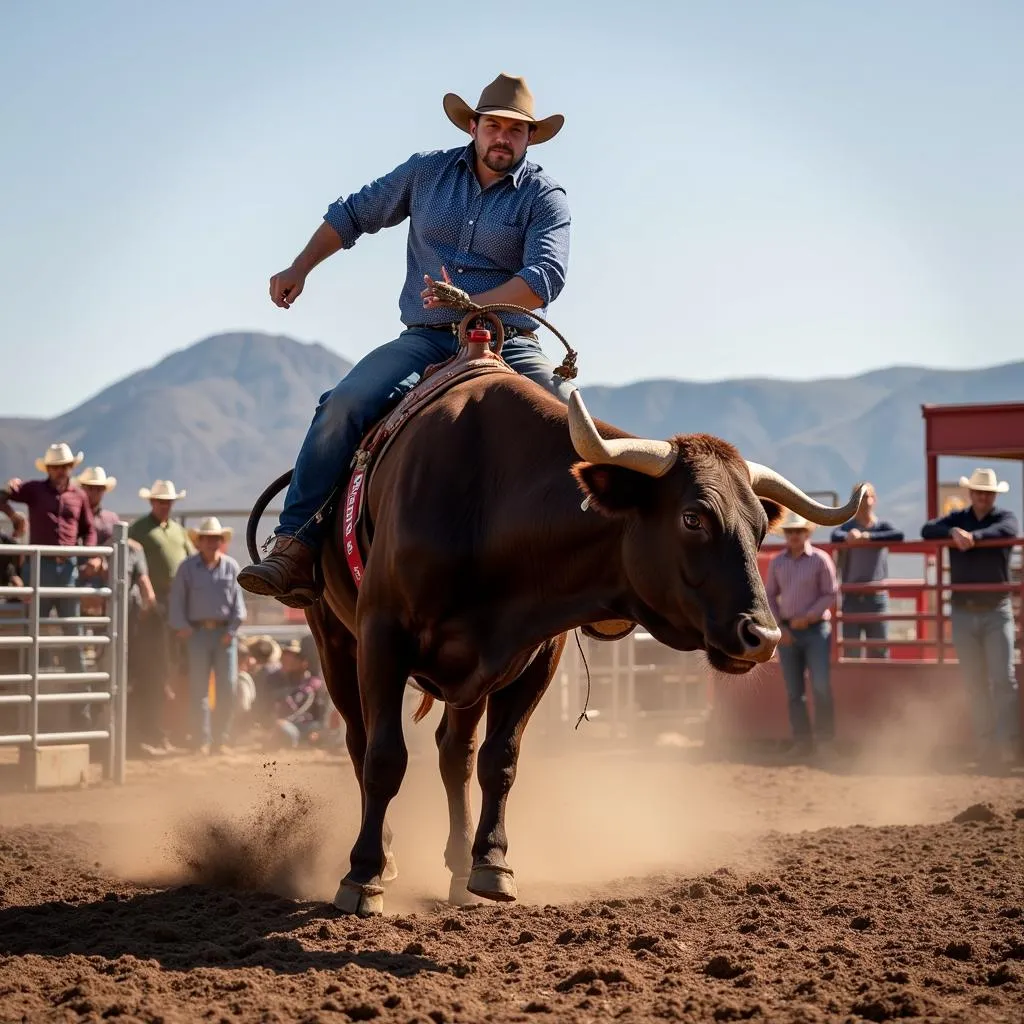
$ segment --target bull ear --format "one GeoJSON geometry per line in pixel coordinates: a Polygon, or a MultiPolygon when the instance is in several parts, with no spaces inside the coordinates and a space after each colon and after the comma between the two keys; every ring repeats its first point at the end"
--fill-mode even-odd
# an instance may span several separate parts
{"type": "Polygon", "coordinates": [[[768,519],[768,531],[771,532],[781,521],[784,516],[784,509],[778,504],[773,501],[765,499],[759,499],[768,519]]]}
{"type": "Polygon", "coordinates": [[[657,481],[654,477],[615,465],[581,462],[572,466],[572,472],[584,493],[589,498],[591,506],[608,515],[617,516],[650,509],[655,502],[657,481]]]}

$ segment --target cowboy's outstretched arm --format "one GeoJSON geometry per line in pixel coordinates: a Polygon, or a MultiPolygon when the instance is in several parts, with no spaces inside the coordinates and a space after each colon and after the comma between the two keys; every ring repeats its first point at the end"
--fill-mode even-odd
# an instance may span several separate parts
{"type": "Polygon", "coordinates": [[[544,305],[543,301],[526,283],[523,278],[517,276],[497,287],[472,295],[472,300],[479,305],[484,305],[492,303],[505,303],[518,305],[530,309],[535,309],[544,305]]]}
{"type": "Polygon", "coordinates": [[[323,222],[313,234],[302,251],[294,260],[292,266],[305,276],[319,264],[342,248],[342,240],[336,229],[327,222],[323,222]]]}

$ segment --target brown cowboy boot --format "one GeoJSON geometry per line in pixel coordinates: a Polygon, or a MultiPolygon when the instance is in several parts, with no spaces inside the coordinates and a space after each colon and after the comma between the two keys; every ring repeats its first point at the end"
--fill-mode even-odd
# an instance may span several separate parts
{"type": "Polygon", "coordinates": [[[273,550],[261,563],[247,566],[239,573],[238,581],[242,588],[249,593],[273,597],[289,607],[304,608],[313,604],[317,597],[314,579],[314,566],[318,558],[313,550],[293,537],[277,535],[273,550]]]}

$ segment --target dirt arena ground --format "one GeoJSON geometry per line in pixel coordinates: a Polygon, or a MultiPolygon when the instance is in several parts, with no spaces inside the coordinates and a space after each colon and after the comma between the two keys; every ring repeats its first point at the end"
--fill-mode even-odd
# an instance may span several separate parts
{"type": "Polygon", "coordinates": [[[441,856],[448,818],[434,760],[424,750],[415,753],[392,816],[400,878],[389,890],[385,917],[367,921],[342,917],[328,903],[346,866],[359,808],[347,761],[318,751],[272,759],[254,752],[131,764],[128,785],[39,794],[0,794],[0,1021],[59,1021],[471,1022],[624,1020],[813,1022],[910,1020],[1017,1023],[1024,1015],[1024,776],[988,777],[864,761],[830,766],[715,762],[686,747],[644,754],[575,753],[557,758],[530,751],[529,737],[509,810],[510,860],[519,877],[520,903],[455,910],[438,901],[448,889],[441,856]]]}

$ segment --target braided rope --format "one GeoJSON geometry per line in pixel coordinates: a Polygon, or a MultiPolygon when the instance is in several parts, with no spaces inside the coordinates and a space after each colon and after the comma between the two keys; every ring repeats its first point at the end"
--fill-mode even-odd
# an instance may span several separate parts
{"type": "Polygon", "coordinates": [[[566,350],[566,355],[560,365],[555,368],[554,374],[565,380],[574,379],[577,375],[577,360],[578,354],[569,344],[564,336],[551,323],[525,307],[509,303],[492,303],[481,305],[474,302],[466,291],[449,282],[441,281],[434,281],[431,289],[434,297],[445,304],[466,312],[485,312],[508,311],[524,314],[548,328],[562,343],[566,350]]]}

